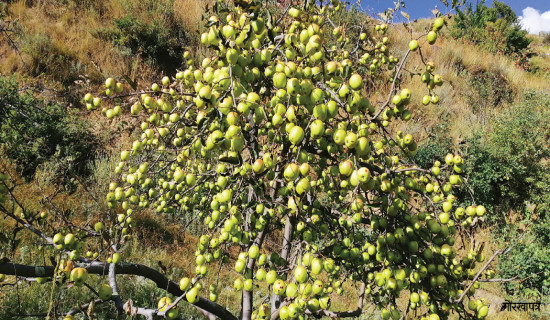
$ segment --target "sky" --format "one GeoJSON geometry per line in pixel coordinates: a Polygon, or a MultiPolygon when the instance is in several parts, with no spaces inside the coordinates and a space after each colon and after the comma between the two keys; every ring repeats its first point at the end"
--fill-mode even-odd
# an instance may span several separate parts
{"type": "MultiPolygon", "coordinates": [[[[500,0],[512,8],[518,17],[523,28],[531,33],[536,34],[542,31],[550,32],[550,0],[500,0]]],[[[412,19],[433,17],[432,11],[436,6],[443,13],[447,13],[450,9],[446,8],[440,0],[405,0],[406,7],[402,10],[409,14],[412,19]]],[[[382,12],[389,7],[392,7],[394,0],[361,0],[361,7],[369,13],[382,12]]],[[[486,0],[486,5],[489,6],[492,4],[493,0],[486,0]]],[[[471,2],[475,5],[477,0],[467,0],[471,2]]],[[[399,13],[397,18],[403,19],[399,13]]],[[[452,0],[447,1],[452,3],[452,0]]]]}

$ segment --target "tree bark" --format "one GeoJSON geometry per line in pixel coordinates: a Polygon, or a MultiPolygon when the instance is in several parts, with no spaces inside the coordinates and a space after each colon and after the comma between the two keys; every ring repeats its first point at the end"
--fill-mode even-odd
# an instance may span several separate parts
{"type": "MultiPolygon", "coordinates": [[[[169,293],[178,296],[182,295],[183,291],[179,289],[179,285],[165,277],[162,273],[154,269],[141,264],[129,263],[121,263],[114,265],[114,273],[122,275],[132,275],[141,276],[154,282],[158,288],[165,290],[169,293]]],[[[10,263],[0,264],[0,274],[10,275],[27,278],[40,277],[54,277],[55,268],[52,266],[35,266],[10,263]]],[[[215,315],[221,319],[234,320],[239,320],[225,308],[216,303],[201,297],[198,302],[193,305],[215,315]]],[[[76,267],[82,267],[86,269],[89,274],[106,275],[109,273],[109,264],[102,262],[94,261],[92,262],[82,262],[76,263],[76,267]]]]}
{"type": "MultiPolygon", "coordinates": [[[[253,300],[253,291],[247,291],[243,289],[242,300],[242,320],[247,320],[251,319],[252,314],[253,300]]],[[[261,247],[265,234],[262,230],[257,236],[255,240],[252,245],[257,245],[255,246],[261,247]]],[[[253,272],[253,270],[256,260],[248,257],[247,266],[247,272],[253,272]]]]}
{"type": "MultiPolygon", "coordinates": [[[[293,229],[293,226],[291,217],[288,214],[286,218],[281,253],[281,258],[287,261],[290,252],[293,229]]],[[[271,304],[271,311],[272,313],[280,307],[281,297],[272,293],[271,304]]]]}

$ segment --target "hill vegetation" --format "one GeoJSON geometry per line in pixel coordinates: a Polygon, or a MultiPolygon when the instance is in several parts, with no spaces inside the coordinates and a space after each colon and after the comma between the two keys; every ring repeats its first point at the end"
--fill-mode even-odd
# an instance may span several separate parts
{"type": "MultiPolygon", "coordinates": [[[[129,115],[112,122],[87,111],[82,101],[85,93],[99,90],[108,76],[123,80],[135,90],[140,90],[145,84],[159,80],[158,75],[174,76],[184,62],[183,52],[188,49],[199,59],[210,54],[210,50],[200,45],[198,34],[204,27],[199,23],[207,3],[191,0],[131,1],[44,0],[40,1],[10,1],[0,4],[0,166],[21,184],[26,205],[36,208],[48,201],[68,219],[93,225],[97,220],[97,213],[108,210],[104,199],[123,145],[129,145],[137,134],[129,129],[139,121],[129,115]]],[[[512,249],[499,263],[499,278],[518,280],[503,284],[485,283],[481,285],[492,307],[493,318],[523,319],[519,313],[495,313],[498,303],[505,299],[531,299],[547,301],[550,290],[550,207],[550,88],[550,41],[547,35],[529,36],[518,28],[516,16],[501,2],[495,1],[491,8],[480,2],[475,8],[471,5],[448,20],[448,25],[435,46],[424,46],[424,53],[432,59],[446,83],[440,88],[440,103],[424,105],[420,96],[411,98],[412,120],[407,124],[409,132],[420,139],[416,163],[427,167],[443,153],[461,154],[467,160],[465,195],[479,199],[491,213],[483,224],[486,250],[493,250],[513,244],[512,249]]],[[[136,218],[137,239],[124,255],[136,257],[174,277],[191,276],[196,262],[183,257],[194,256],[191,251],[204,227],[197,217],[171,218],[188,228],[174,227],[170,220],[158,220],[152,211],[144,210],[136,218]]],[[[64,296],[49,287],[18,287],[18,295],[0,292],[0,318],[9,318],[18,313],[32,313],[46,308],[43,296],[55,296],[60,304],[70,304],[80,298],[79,294],[64,296]]],[[[12,222],[0,221],[0,241],[3,256],[13,261],[24,259],[44,263],[50,257],[43,252],[32,252],[17,245],[30,239],[20,238],[12,222]]],[[[412,30],[396,24],[388,37],[397,52],[406,53],[409,39],[426,31],[432,21],[421,20],[412,24],[412,30]]],[[[129,285],[121,291],[132,291],[136,303],[146,305],[158,300],[163,293],[150,284],[137,289],[129,285]]],[[[220,288],[233,286],[224,276],[230,273],[230,269],[220,269],[220,288]]],[[[232,290],[221,290],[219,301],[239,299],[232,290]]],[[[414,92],[421,92],[419,82],[404,77],[403,82],[414,92]]],[[[339,308],[350,304],[351,298],[344,296],[332,303],[339,308]]],[[[367,19],[361,12],[351,11],[349,21],[367,19]]],[[[199,318],[199,312],[189,309],[188,313],[199,318]]],[[[410,64],[420,63],[420,57],[414,57],[410,64]]],[[[420,74],[421,70],[410,70],[412,74],[420,74]]]]}

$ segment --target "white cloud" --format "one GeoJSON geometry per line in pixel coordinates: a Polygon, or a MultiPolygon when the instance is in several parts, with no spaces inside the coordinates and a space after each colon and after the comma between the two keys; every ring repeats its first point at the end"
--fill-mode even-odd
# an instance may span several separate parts
{"type": "Polygon", "coordinates": [[[523,15],[519,17],[520,22],[523,29],[527,30],[531,34],[537,34],[540,32],[550,32],[550,11],[547,11],[541,14],[539,10],[537,10],[531,7],[526,7],[522,12],[523,15]]]}

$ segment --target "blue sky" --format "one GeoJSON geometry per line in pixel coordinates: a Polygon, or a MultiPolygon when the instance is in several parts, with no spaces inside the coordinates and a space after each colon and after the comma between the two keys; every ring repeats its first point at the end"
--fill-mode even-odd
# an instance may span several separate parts
{"type": "MultiPolygon", "coordinates": [[[[413,19],[432,16],[431,11],[436,5],[440,11],[445,13],[449,10],[444,6],[440,0],[405,0],[406,7],[403,11],[407,12],[413,19]]],[[[504,0],[503,2],[509,5],[515,12],[518,16],[522,16],[522,10],[527,7],[531,7],[542,12],[550,11],[550,0],[504,0]]],[[[379,12],[383,11],[389,7],[393,7],[393,0],[362,0],[361,4],[362,8],[371,11],[379,12]]],[[[485,4],[489,6],[493,1],[491,0],[487,0],[485,4]]],[[[475,5],[476,1],[471,1],[475,5]]]]}
{"type": "MultiPolygon", "coordinates": [[[[515,12],[517,16],[526,18],[521,22],[525,29],[529,29],[532,33],[536,33],[540,31],[550,31],[550,0],[500,0],[509,5],[515,12]]],[[[445,7],[440,0],[405,0],[406,7],[402,10],[410,15],[411,19],[433,17],[431,10],[437,6],[442,13],[447,13],[450,9],[445,7]]],[[[389,7],[394,7],[393,0],[361,0],[361,7],[366,11],[370,13],[378,12],[382,12],[389,7]]],[[[486,0],[486,5],[489,6],[492,4],[493,0],[486,0]]],[[[471,2],[475,5],[478,0],[467,0],[467,2],[471,2]]],[[[397,17],[402,20],[402,16],[398,13],[397,17]]],[[[453,0],[448,0],[449,4],[453,0]]]]}

